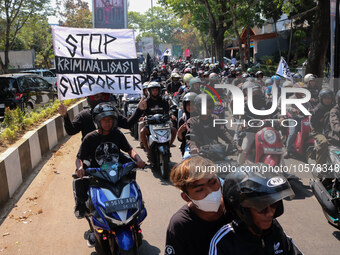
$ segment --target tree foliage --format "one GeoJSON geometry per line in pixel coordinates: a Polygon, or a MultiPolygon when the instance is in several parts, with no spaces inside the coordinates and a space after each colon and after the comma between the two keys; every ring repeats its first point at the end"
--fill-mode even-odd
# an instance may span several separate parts
{"type": "Polygon", "coordinates": [[[179,20],[171,9],[167,9],[162,7],[153,7],[148,10],[145,14],[143,14],[136,12],[128,12],[128,18],[129,28],[132,28],[138,31],[142,37],[153,37],[156,44],[163,43],[175,43],[174,36],[180,29],[180,25],[179,20]]]}
{"type": "Polygon", "coordinates": [[[60,1],[62,0],[57,0],[57,7],[59,18],[59,25],[63,26],[81,28],[92,28],[92,14],[90,10],[87,2],[80,0],[68,0],[60,1]]]}
{"type": "Polygon", "coordinates": [[[28,20],[32,15],[37,14],[43,15],[47,16],[52,14],[52,10],[48,7],[50,3],[50,0],[0,0],[0,14],[1,22],[3,25],[1,30],[0,39],[2,45],[4,50],[5,55],[4,60],[0,59],[0,67],[3,73],[7,73],[10,62],[8,55],[14,44],[20,31],[26,24],[28,20]]]}

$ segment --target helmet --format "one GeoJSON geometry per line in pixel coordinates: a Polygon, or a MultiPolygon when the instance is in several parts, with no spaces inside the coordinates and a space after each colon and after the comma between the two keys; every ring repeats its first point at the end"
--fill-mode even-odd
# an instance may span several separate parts
{"type": "Polygon", "coordinates": [[[177,73],[172,73],[171,76],[171,78],[181,78],[181,76],[177,73]]]}
{"type": "Polygon", "coordinates": [[[336,99],[336,104],[339,105],[340,105],[340,90],[338,90],[338,92],[336,94],[335,101],[336,99]]]}
{"type": "Polygon", "coordinates": [[[294,84],[290,81],[288,80],[286,81],[282,84],[283,89],[284,88],[292,88],[294,84]]]}
{"type": "Polygon", "coordinates": [[[265,81],[265,85],[266,87],[272,85],[272,83],[273,83],[271,79],[266,79],[265,81]]]}
{"type": "Polygon", "coordinates": [[[150,82],[144,82],[142,86],[143,90],[146,89],[148,89],[148,86],[150,82]]]}
{"type": "Polygon", "coordinates": [[[192,71],[191,68],[185,68],[184,73],[184,74],[189,73],[193,72],[192,71]]]}
{"type": "Polygon", "coordinates": [[[178,68],[174,68],[172,72],[173,73],[179,73],[179,69],[178,68]]]}
{"type": "Polygon", "coordinates": [[[293,76],[294,83],[295,82],[302,81],[302,77],[303,78],[301,74],[297,73],[296,72],[293,76]]]}
{"type": "Polygon", "coordinates": [[[257,76],[262,75],[263,77],[263,72],[259,70],[259,71],[256,72],[255,77],[258,78],[260,78],[257,76]]]}
{"type": "Polygon", "coordinates": [[[236,72],[242,72],[242,68],[238,67],[234,70],[236,70],[236,72]]]}
{"type": "Polygon", "coordinates": [[[243,75],[242,73],[242,78],[248,78],[249,76],[249,74],[248,73],[244,73],[243,75]]]}
{"type": "Polygon", "coordinates": [[[211,108],[215,106],[215,102],[214,101],[209,95],[205,94],[200,94],[196,96],[194,100],[194,104],[197,111],[198,112],[200,113],[201,112],[201,108],[202,100],[203,96],[206,96],[207,100],[207,108],[211,108]]]}
{"type": "Polygon", "coordinates": [[[209,76],[209,80],[214,80],[218,79],[218,75],[215,73],[211,73],[209,76]]]}
{"type": "Polygon", "coordinates": [[[306,74],[304,78],[304,82],[307,83],[311,81],[316,79],[316,76],[310,73],[308,74],[306,74]]]}
{"type": "Polygon", "coordinates": [[[193,78],[192,74],[188,73],[184,75],[183,80],[184,82],[188,84],[191,79],[193,78]]]}
{"type": "Polygon", "coordinates": [[[282,79],[277,75],[275,75],[271,77],[272,84],[273,83],[275,82],[273,81],[279,81],[282,79]]]}
{"type": "Polygon", "coordinates": [[[197,94],[193,92],[188,92],[190,93],[185,94],[183,98],[183,108],[184,112],[186,112],[187,114],[186,108],[186,104],[189,102],[194,102],[194,101],[197,96],[197,94]]]}
{"type": "Polygon", "coordinates": [[[252,68],[248,68],[247,71],[248,73],[252,72],[252,68]]]}
{"type": "Polygon", "coordinates": [[[230,70],[230,72],[236,72],[236,71],[235,67],[231,67],[230,70]]]}
{"type": "Polygon", "coordinates": [[[222,194],[223,192],[224,207],[230,210],[234,217],[237,217],[256,232],[262,232],[255,225],[249,208],[253,208],[257,211],[260,212],[269,206],[277,202],[279,202],[274,215],[274,218],[278,217],[283,214],[283,204],[282,199],[289,197],[290,198],[294,198],[294,193],[289,183],[286,178],[274,172],[261,172],[259,166],[254,165],[253,171],[243,171],[239,170],[228,174],[224,182],[222,194]]]}
{"type": "Polygon", "coordinates": [[[210,74],[208,71],[204,72],[203,76],[204,75],[205,76],[209,76],[210,74]]]}
{"type": "Polygon", "coordinates": [[[92,111],[92,116],[93,120],[97,126],[98,129],[102,129],[101,128],[100,120],[105,117],[109,116],[113,118],[114,120],[113,127],[111,128],[116,128],[118,123],[118,112],[117,110],[111,103],[107,102],[102,102],[104,103],[99,103],[92,111]]]}
{"type": "Polygon", "coordinates": [[[319,93],[319,102],[323,103],[322,102],[322,99],[325,98],[332,98],[330,99],[334,100],[334,92],[329,88],[323,88],[319,93]]]}
{"type": "Polygon", "coordinates": [[[202,70],[198,71],[198,75],[204,74],[204,72],[205,71],[202,70]]]}
{"type": "Polygon", "coordinates": [[[100,94],[104,94],[102,99],[96,100],[94,95],[88,96],[87,98],[87,102],[91,109],[93,109],[100,103],[105,102],[109,102],[110,100],[110,94],[108,93],[97,93],[100,94]]]}
{"type": "Polygon", "coordinates": [[[198,84],[196,83],[200,84],[204,84],[203,83],[200,78],[196,77],[191,79],[190,79],[189,83],[189,87],[192,88],[193,86],[193,84],[198,84]]]}
{"type": "Polygon", "coordinates": [[[149,96],[153,95],[151,93],[151,89],[154,88],[159,88],[159,91],[157,96],[160,96],[161,85],[157,82],[150,82],[148,86],[148,88],[149,96]]]}

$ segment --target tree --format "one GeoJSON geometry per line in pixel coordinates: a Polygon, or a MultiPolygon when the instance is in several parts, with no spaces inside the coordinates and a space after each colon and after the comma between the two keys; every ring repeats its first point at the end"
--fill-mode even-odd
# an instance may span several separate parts
{"type": "Polygon", "coordinates": [[[329,46],[330,30],[330,0],[318,0],[318,5],[316,10],[315,21],[312,32],[312,41],[310,46],[310,50],[308,56],[307,66],[306,69],[306,73],[311,73],[315,74],[319,77],[323,77],[323,73],[327,51],[329,46]]]}
{"type": "Polygon", "coordinates": [[[12,48],[15,42],[19,32],[25,25],[30,16],[36,13],[47,16],[52,14],[52,10],[47,7],[51,0],[1,0],[0,3],[0,16],[4,21],[4,28],[1,32],[1,39],[3,40],[4,50],[4,62],[0,57],[0,67],[3,73],[7,73],[10,62],[9,57],[9,52],[12,48]]]}
{"type": "Polygon", "coordinates": [[[27,25],[22,29],[18,35],[18,39],[25,42],[25,49],[34,49],[36,54],[35,65],[39,68],[51,68],[51,60],[54,56],[53,51],[53,44],[52,39],[51,28],[46,17],[37,14],[31,16],[27,22],[27,25]]]}
{"type": "Polygon", "coordinates": [[[128,19],[129,27],[138,31],[142,37],[153,37],[155,45],[162,43],[172,43],[176,42],[174,36],[178,30],[182,30],[179,21],[176,16],[172,10],[161,7],[153,7],[148,10],[145,14],[141,14],[137,12],[128,12],[128,19]]]}
{"type": "MultiPolygon", "coordinates": [[[[176,14],[183,18],[186,15],[190,17],[189,19],[194,27],[203,34],[209,33],[211,39],[212,39],[210,44],[212,49],[211,54],[216,55],[218,60],[222,63],[224,55],[224,34],[225,32],[231,24],[232,21],[227,14],[227,0],[184,0],[160,0],[159,2],[163,4],[172,8],[176,14]]],[[[204,44],[207,45],[206,41],[204,44]]]]}
{"type": "Polygon", "coordinates": [[[92,28],[92,14],[90,10],[87,2],[80,0],[65,0],[62,2],[59,0],[57,0],[57,8],[60,19],[58,23],[62,26],[81,28],[92,28]],[[63,5],[63,9],[62,10],[61,5],[63,5]]]}

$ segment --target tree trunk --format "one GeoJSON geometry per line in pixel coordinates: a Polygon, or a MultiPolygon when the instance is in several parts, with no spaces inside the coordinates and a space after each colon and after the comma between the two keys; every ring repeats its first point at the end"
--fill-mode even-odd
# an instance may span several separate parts
{"type": "Polygon", "coordinates": [[[220,27],[217,32],[217,36],[215,40],[216,58],[219,62],[221,66],[222,66],[224,54],[224,35],[225,29],[220,27]]]}
{"type": "Polygon", "coordinates": [[[279,36],[277,29],[276,22],[278,21],[274,20],[274,28],[276,35],[276,40],[279,53],[280,59],[282,55],[281,54],[280,42],[279,39],[280,39],[279,36]]]}
{"type": "Polygon", "coordinates": [[[232,16],[234,32],[235,32],[238,42],[239,48],[240,62],[243,68],[244,68],[245,65],[244,60],[244,49],[242,47],[242,43],[240,35],[238,30],[237,23],[237,17],[236,17],[234,5],[230,2],[232,1],[228,1],[229,3],[230,8],[232,16]]]}
{"type": "Polygon", "coordinates": [[[318,0],[318,6],[316,12],[315,22],[312,33],[312,41],[310,47],[310,52],[308,56],[308,60],[306,69],[306,73],[313,73],[319,77],[323,77],[323,73],[325,62],[326,54],[329,46],[330,28],[329,30],[330,24],[330,17],[329,19],[330,11],[330,0],[318,0]]]}

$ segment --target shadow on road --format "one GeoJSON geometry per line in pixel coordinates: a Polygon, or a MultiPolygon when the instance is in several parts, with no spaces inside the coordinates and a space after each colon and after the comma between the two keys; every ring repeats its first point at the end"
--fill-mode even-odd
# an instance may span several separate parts
{"type": "Polygon", "coordinates": [[[160,254],[161,251],[157,247],[153,246],[150,244],[145,240],[143,240],[143,242],[139,250],[139,254],[142,255],[156,255],[160,254]]]}
{"type": "MultiPolygon", "coordinates": [[[[151,170],[153,175],[153,176],[161,181],[161,185],[169,185],[173,186],[173,185],[170,180],[164,180],[161,175],[160,171],[157,169],[153,169],[151,170]]],[[[175,162],[171,162],[169,163],[170,167],[170,171],[174,166],[175,165],[177,164],[175,162]]]]}
{"type": "Polygon", "coordinates": [[[334,237],[340,241],[340,231],[334,231],[333,234],[334,237]]]}
{"type": "MultiPolygon", "coordinates": [[[[153,246],[150,244],[145,240],[143,240],[142,244],[139,249],[139,255],[156,255],[160,254],[161,251],[157,247],[153,246]]],[[[89,255],[99,255],[95,252],[93,252],[89,255]]]]}
{"type": "Polygon", "coordinates": [[[304,199],[308,197],[312,197],[313,195],[313,194],[309,185],[305,185],[305,184],[300,181],[302,180],[296,179],[291,179],[289,181],[293,190],[295,194],[294,200],[295,199],[304,199]]]}

